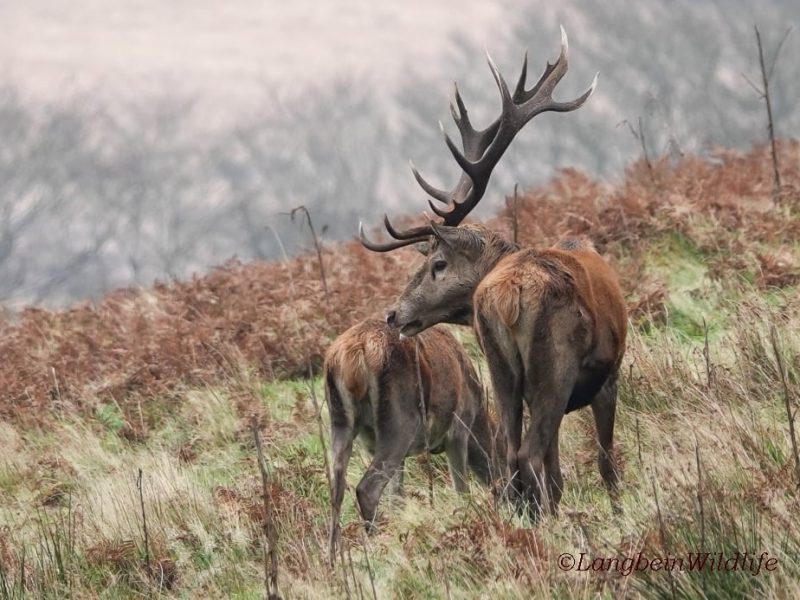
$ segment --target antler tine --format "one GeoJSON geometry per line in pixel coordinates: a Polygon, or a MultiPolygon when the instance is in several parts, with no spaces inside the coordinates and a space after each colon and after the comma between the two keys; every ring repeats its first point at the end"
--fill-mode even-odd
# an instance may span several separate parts
{"type": "MultiPolygon", "coordinates": [[[[387,252],[425,240],[432,232],[417,237],[401,238],[397,238],[398,241],[381,243],[373,242],[367,238],[364,232],[363,222],[359,222],[359,240],[362,245],[371,251],[380,252],[387,252]]],[[[407,232],[394,232],[402,235],[407,232]]],[[[385,224],[388,223],[388,219],[385,219],[385,224]]],[[[418,229],[423,229],[423,227],[419,227],[418,229]]]]}
{"type": "MultiPolygon", "coordinates": [[[[468,198],[475,187],[474,181],[479,179],[481,163],[471,161],[470,157],[483,152],[484,148],[488,143],[485,134],[494,128],[493,126],[474,136],[462,133],[462,145],[468,150],[462,153],[458,148],[452,138],[448,135],[440,121],[439,124],[447,146],[456,161],[463,171],[461,178],[451,192],[446,195],[448,205],[452,200],[453,209],[449,211],[441,209],[428,202],[432,209],[437,215],[443,218],[446,225],[455,225],[464,219],[462,215],[454,223],[454,215],[460,215],[455,209],[463,203],[456,199],[461,198],[468,198]]],[[[423,179],[419,174],[415,172],[415,176],[420,184],[426,191],[430,188],[437,193],[433,197],[440,201],[441,190],[434,188],[423,179]]]]}
{"type": "Polygon", "coordinates": [[[455,122],[459,127],[460,131],[462,128],[469,128],[474,134],[474,130],[472,127],[468,116],[468,112],[459,91],[457,81],[454,85],[454,97],[458,108],[457,112],[451,101],[450,103],[451,113],[455,122]]]}
{"type": "Polygon", "coordinates": [[[384,215],[384,225],[388,233],[394,238],[398,240],[413,240],[417,241],[421,238],[429,237],[432,232],[430,225],[414,227],[403,231],[398,231],[391,223],[387,215],[384,215]]]}
{"type": "MultiPolygon", "coordinates": [[[[473,186],[473,182],[470,173],[473,164],[477,164],[487,148],[495,137],[500,122],[499,118],[483,131],[477,131],[472,125],[468,115],[468,111],[456,83],[454,87],[454,93],[455,105],[450,101],[450,112],[459,131],[463,151],[459,150],[455,143],[445,131],[443,125],[439,123],[446,143],[463,172],[457,184],[448,192],[435,187],[423,178],[415,166],[411,164],[412,173],[418,183],[426,193],[436,200],[447,204],[456,203],[468,196],[473,186]]],[[[429,202],[433,211],[442,218],[452,217],[449,212],[440,209],[429,202]]],[[[506,85],[495,65],[492,69],[499,86],[506,85]]],[[[487,57],[490,63],[490,68],[494,64],[487,51],[487,57]]]]}
{"type": "Polygon", "coordinates": [[[451,140],[445,137],[450,149],[463,171],[460,181],[451,193],[452,209],[443,217],[445,225],[457,225],[467,216],[484,194],[492,171],[519,130],[536,115],[546,111],[567,112],[579,108],[592,94],[596,86],[597,76],[587,92],[571,102],[557,102],[552,99],[552,91],[568,71],[568,40],[565,30],[561,26],[561,45],[559,57],[552,65],[548,62],[543,74],[531,90],[525,90],[528,62],[527,52],[524,58],[521,72],[513,96],[509,91],[507,84],[487,51],[487,60],[502,99],[502,113],[486,130],[476,133],[470,142],[475,144],[470,150],[480,149],[479,153],[457,153],[451,140]],[[469,184],[465,186],[465,178],[469,184]]]}
{"type": "Polygon", "coordinates": [[[431,209],[437,216],[444,218],[449,214],[447,210],[439,208],[433,203],[433,201],[429,199],[428,202],[431,209]]]}
{"type": "Polygon", "coordinates": [[[568,68],[568,37],[562,25],[561,28],[561,46],[559,56],[554,63],[547,62],[545,69],[537,82],[530,91],[522,90],[521,103],[524,103],[535,97],[541,93],[546,85],[549,89],[547,95],[549,96],[557,83],[562,79],[568,68]]]}
{"type": "MultiPolygon", "coordinates": [[[[467,110],[456,83],[454,90],[456,103],[458,107],[458,114],[454,109],[451,101],[451,112],[460,134],[462,141],[463,156],[470,161],[474,162],[480,159],[496,133],[496,129],[499,124],[499,120],[495,120],[490,126],[481,131],[476,130],[472,125],[469,119],[467,110]]],[[[459,197],[456,193],[460,190],[462,194],[468,192],[472,182],[464,176],[456,187],[451,191],[449,200],[459,197]],[[464,185],[466,178],[468,185],[464,185]]]]}
{"type": "MultiPolygon", "coordinates": [[[[463,152],[459,150],[455,143],[446,133],[442,124],[439,124],[448,147],[464,172],[455,187],[448,192],[435,187],[423,178],[412,162],[411,164],[412,173],[418,183],[426,193],[436,200],[449,205],[467,196],[473,185],[469,172],[469,164],[479,160],[495,136],[499,123],[499,119],[482,131],[475,130],[470,121],[466,107],[456,83],[454,89],[454,97],[456,104],[450,103],[450,112],[458,128],[461,139],[463,152]]],[[[439,216],[445,218],[449,213],[431,204],[432,210],[439,216]]]]}
{"type": "MultiPolygon", "coordinates": [[[[546,110],[556,112],[570,112],[579,108],[592,96],[596,88],[599,76],[599,72],[597,72],[594,77],[589,89],[580,96],[574,100],[566,102],[552,102],[551,106],[545,109],[546,110]]],[[[540,110],[539,112],[544,112],[540,110]]]]}
{"type": "Polygon", "coordinates": [[[485,136],[485,131],[477,131],[472,125],[469,118],[467,109],[460,94],[457,84],[454,84],[454,95],[458,108],[457,114],[451,101],[451,113],[460,133],[464,155],[468,159],[474,161],[479,159],[485,149],[486,143],[482,143],[485,136]]]}
{"type": "Polygon", "coordinates": [[[477,132],[470,127],[471,134],[467,139],[459,123],[465,153],[461,154],[440,123],[447,145],[463,172],[462,176],[451,194],[453,208],[448,212],[436,211],[444,220],[444,225],[457,226],[471,211],[485,192],[491,172],[500,156],[495,159],[488,157],[490,149],[494,146],[502,127],[503,119],[513,115],[514,102],[506,82],[487,50],[486,55],[487,61],[501,95],[502,109],[501,114],[491,125],[481,132],[477,132]],[[469,157],[465,156],[467,151],[469,147],[469,157]]]}
{"type": "Polygon", "coordinates": [[[450,201],[450,193],[439,189],[430,184],[424,179],[416,168],[412,161],[409,161],[412,173],[418,183],[423,189],[424,191],[435,199],[448,205],[450,201]]]}
{"type": "Polygon", "coordinates": [[[444,137],[445,142],[454,158],[461,168],[464,173],[472,179],[472,174],[476,164],[469,160],[458,148],[455,143],[446,131],[442,123],[439,122],[440,129],[444,137]]]}
{"type": "Polygon", "coordinates": [[[523,64],[520,75],[513,97],[514,103],[519,103],[524,102],[525,88],[528,66],[528,53],[526,50],[524,54],[523,64]]]}
{"type": "Polygon", "coordinates": [[[501,94],[502,106],[502,112],[501,117],[513,107],[513,101],[506,82],[487,50],[486,52],[486,56],[490,69],[501,94]]]}

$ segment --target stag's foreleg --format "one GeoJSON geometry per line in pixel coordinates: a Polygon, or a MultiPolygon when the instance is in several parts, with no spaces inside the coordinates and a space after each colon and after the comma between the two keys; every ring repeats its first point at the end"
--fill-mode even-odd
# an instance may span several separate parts
{"type": "Polygon", "coordinates": [[[612,500],[612,504],[616,503],[618,492],[618,481],[619,473],[614,450],[613,436],[614,432],[617,395],[617,374],[613,373],[592,401],[591,406],[596,426],[599,446],[598,465],[601,476],[612,500]]]}

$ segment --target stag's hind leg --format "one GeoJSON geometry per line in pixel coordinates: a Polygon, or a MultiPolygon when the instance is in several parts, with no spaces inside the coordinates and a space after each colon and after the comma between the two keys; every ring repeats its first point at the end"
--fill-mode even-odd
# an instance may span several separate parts
{"type": "Polygon", "coordinates": [[[405,461],[402,461],[392,481],[390,492],[393,496],[400,498],[404,495],[404,483],[405,465],[405,461]]]}
{"type": "Polygon", "coordinates": [[[598,461],[599,470],[604,483],[612,499],[612,503],[616,501],[618,493],[618,478],[619,474],[615,456],[613,440],[617,394],[617,378],[616,373],[611,375],[609,379],[593,399],[591,406],[596,426],[599,446],[598,461]]]}
{"type": "Polygon", "coordinates": [[[527,385],[527,397],[532,398],[529,402],[530,414],[529,426],[518,454],[519,467],[526,494],[529,514],[535,522],[544,511],[555,513],[561,497],[563,485],[559,456],[559,431],[569,394],[561,393],[555,381],[550,386],[541,381],[527,385]]]}
{"type": "Polygon", "coordinates": [[[551,441],[550,446],[545,455],[545,472],[546,480],[545,484],[547,493],[546,504],[548,511],[552,514],[556,514],[563,491],[563,478],[560,466],[559,447],[559,436],[556,434],[551,441]]]}
{"type": "Polygon", "coordinates": [[[520,449],[518,459],[522,476],[528,495],[530,515],[535,521],[544,510],[555,513],[561,498],[563,485],[558,448],[560,426],[580,374],[581,359],[590,343],[589,332],[580,318],[581,312],[570,303],[544,311],[539,314],[533,324],[534,334],[530,341],[530,347],[525,364],[524,392],[530,415],[529,427],[520,449]]]}
{"type": "Polygon", "coordinates": [[[479,314],[476,320],[479,337],[488,365],[498,414],[500,418],[506,441],[506,459],[510,490],[516,503],[523,497],[524,487],[519,471],[518,454],[520,448],[523,416],[522,366],[518,351],[509,332],[505,329],[479,314]]]}
{"type": "Polygon", "coordinates": [[[453,485],[455,490],[460,493],[468,493],[467,472],[468,444],[469,440],[470,430],[461,420],[458,415],[454,415],[454,421],[448,433],[448,438],[445,445],[445,449],[453,485]]]}

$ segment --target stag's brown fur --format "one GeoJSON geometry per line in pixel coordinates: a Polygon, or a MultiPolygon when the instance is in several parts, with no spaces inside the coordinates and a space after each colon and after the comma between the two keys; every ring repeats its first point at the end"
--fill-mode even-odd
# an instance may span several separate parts
{"type": "Polygon", "coordinates": [[[387,483],[394,476],[402,477],[402,465],[406,457],[424,452],[427,444],[432,453],[446,451],[455,489],[466,492],[466,475],[467,465],[484,483],[490,483],[494,469],[494,427],[485,411],[481,386],[470,360],[458,342],[445,328],[437,327],[429,329],[415,339],[401,338],[396,330],[379,320],[371,319],[355,325],[336,339],[327,352],[324,369],[327,401],[330,411],[334,469],[331,494],[332,507],[331,556],[333,560],[338,536],[340,511],[344,493],[346,472],[355,436],[360,436],[374,457],[357,487],[356,494],[361,515],[368,525],[374,521],[379,500],[387,483]],[[419,387],[421,379],[426,409],[427,439],[423,429],[419,387]],[[417,347],[419,360],[419,375],[417,371],[417,347]]]}
{"type": "Polygon", "coordinates": [[[474,295],[475,327],[487,357],[500,413],[507,433],[507,459],[510,471],[518,474],[516,486],[532,504],[534,515],[543,507],[556,511],[563,485],[558,450],[558,432],[563,415],[588,405],[593,407],[600,446],[599,465],[602,477],[610,491],[615,492],[617,477],[613,456],[613,435],[617,372],[624,352],[627,322],[624,300],[615,273],[591,246],[571,244],[541,251],[528,249],[514,253],[499,261],[478,286],[474,295]],[[528,405],[531,421],[523,439],[521,434],[522,397],[528,405]]]}
{"type": "Polygon", "coordinates": [[[506,435],[506,459],[514,489],[529,502],[535,517],[543,507],[555,511],[563,489],[558,451],[558,433],[562,417],[567,413],[591,404],[598,432],[600,472],[607,487],[614,494],[617,480],[613,449],[617,372],[624,352],[627,322],[626,309],[616,274],[589,242],[572,240],[544,250],[520,249],[479,224],[455,228],[439,227],[429,249],[427,258],[401,296],[389,320],[408,336],[418,333],[438,322],[473,323],[489,366],[497,407],[506,435]],[[531,422],[523,439],[522,432],[523,407],[528,406],[531,422]],[[448,313],[451,307],[460,307],[457,313],[448,313]]]}

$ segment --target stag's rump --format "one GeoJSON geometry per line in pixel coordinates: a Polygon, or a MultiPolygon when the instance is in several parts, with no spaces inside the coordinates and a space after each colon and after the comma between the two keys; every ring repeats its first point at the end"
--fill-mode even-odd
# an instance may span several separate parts
{"type": "Polygon", "coordinates": [[[565,413],[586,406],[618,367],[623,354],[626,329],[626,317],[624,301],[614,272],[593,248],[581,245],[574,249],[552,248],[541,251],[528,249],[517,252],[502,259],[477,288],[474,298],[476,329],[480,337],[492,336],[491,343],[511,369],[522,379],[535,380],[558,365],[573,364],[576,370],[568,378],[574,382],[565,413]]]}

